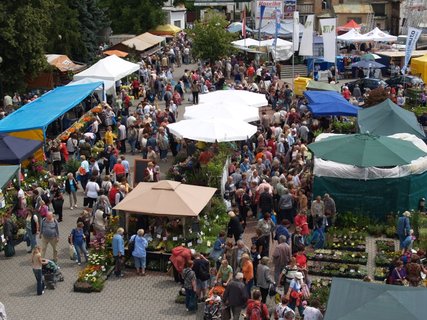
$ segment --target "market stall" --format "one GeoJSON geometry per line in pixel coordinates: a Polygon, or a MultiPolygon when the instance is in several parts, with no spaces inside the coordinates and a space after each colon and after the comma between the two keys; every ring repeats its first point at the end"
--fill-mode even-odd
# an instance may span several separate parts
{"type": "Polygon", "coordinates": [[[46,130],[50,124],[76,106],[101,85],[104,85],[100,82],[91,83],[72,86],[65,86],[56,88],[33,101],[27,104],[0,121],[0,133],[4,133],[12,136],[37,140],[44,141],[46,137],[46,130]]]}
{"type": "Polygon", "coordinates": [[[231,119],[240,120],[248,122],[257,121],[259,120],[259,109],[244,106],[231,104],[226,101],[222,104],[209,104],[209,103],[185,107],[184,119],[205,119],[213,117],[221,117],[231,119]]]}
{"type": "Polygon", "coordinates": [[[356,117],[357,113],[360,108],[352,105],[339,93],[334,91],[305,91],[304,95],[308,101],[308,107],[314,116],[352,116],[356,117]]]}
{"type": "Polygon", "coordinates": [[[200,105],[208,103],[211,104],[220,104],[226,102],[235,105],[239,105],[247,107],[253,107],[258,108],[267,106],[268,104],[265,94],[255,93],[249,91],[243,90],[219,90],[205,94],[199,96],[200,101],[199,103],[200,105]]]}
{"type": "Polygon", "coordinates": [[[410,63],[411,73],[414,75],[418,75],[422,78],[424,82],[427,82],[427,55],[423,55],[423,56],[411,59],[411,65],[410,63]]]}
{"type": "Polygon", "coordinates": [[[389,139],[387,144],[390,148],[387,152],[375,136],[363,135],[345,135],[321,134],[316,138],[316,142],[308,146],[315,154],[313,175],[314,176],[313,195],[322,195],[328,192],[336,201],[337,209],[341,212],[347,211],[384,218],[388,213],[414,209],[418,208],[419,199],[427,196],[427,187],[424,182],[427,177],[427,147],[422,140],[413,135],[407,134],[396,134],[389,137],[380,137],[389,139]],[[318,149],[314,146],[323,142],[328,142],[325,148],[318,149]],[[336,139],[341,136],[345,139],[354,138],[341,144],[336,139]],[[407,143],[402,147],[402,141],[407,143]]]}
{"type": "Polygon", "coordinates": [[[364,133],[370,132],[369,133],[377,135],[390,135],[398,133],[408,133],[413,134],[419,138],[424,139],[426,138],[424,131],[413,112],[404,109],[394,103],[389,98],[385,101],[369,108],[359,110],[358,115],[358,124],[361,132],[364,133]]]}
{"type": "MultiPolygon", "coordinates": [[[[203,242],[201,234],[197,235],[195,231],[200,230],[200,226],[194,227],[195,220],[210,201],[217,189],[213,188],[184,184],[176,181],[165,180],[155,183],[140,183],[118,204],[113,209],[124,212],[124,223],[126,232],[133,234],[142,225],[146,231],[149,242],[149,258],[158,260],[159,264],[155,264],[162,270],[172,248],[179,245],[185,245],[189,247],[195,247],[203,242]],[[131,215],[138,220],[137,225],[132,228],[130,226],[131,215]]],[[[206,240],[208,248],[214,243],[206,240]]]]}

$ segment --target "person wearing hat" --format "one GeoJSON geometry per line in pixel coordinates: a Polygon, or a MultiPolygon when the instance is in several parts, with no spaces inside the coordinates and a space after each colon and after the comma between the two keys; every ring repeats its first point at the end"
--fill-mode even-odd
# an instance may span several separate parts
{"type": "Polygon", "coordinates": [[[396,232],[399,238],[400,244],[400,249],[403,249],[404,244],[403,243],[406,238],[406,237],[410,235],[410,231],[411,229],[409,217],[412,215],[409,211],[405,211],[402,215],[402,216],[398,218],[396,229],[396,232]]]}
{"type": "MultiPolygon", "coordinates": [[[[239,320],[241,311],[242,310],[248,299],[247,291],[243,282],[244,276],[242,272],[237,272],[235,277],[227,286],[224,292],[223,299],[227,307],[229,307],[229,312],[232,312],[232,320],[239,320]]],[[[231,313],[229,316],[231,317],[231,313]]]]}
{"type": "Polygon", "coordinates": [[[303,294],[302,291],[304,283],[303,280],[303,273],[301,272],[296,272],[294,275],[294,279],[290,282],[289,288],[286,294],[286,297],[289,301],[289,308],[291,308],[294,312],[296,307],[298,307],[298,311],[301,318],[303,316],[304,308],[302,305],[303,294]]]}

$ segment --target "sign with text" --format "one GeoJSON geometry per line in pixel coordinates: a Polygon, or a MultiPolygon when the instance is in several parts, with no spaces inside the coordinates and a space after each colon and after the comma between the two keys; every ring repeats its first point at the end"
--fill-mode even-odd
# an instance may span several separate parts
{"type": "Polygon", "coordinates": [[[256,1],[255,17],[256,29],[258,29],[263,27],[268,24],[268,23],[273,22],[276,20],[276,9],[279,9],[282,13],[283,11],[283,1],[267,0],[256,1]],[[261,9],[259,9],[263,6],[265,7],[262,19],[261,18],[261,9]],[[261,27],[260,25],[261,22],[261,27]]]}

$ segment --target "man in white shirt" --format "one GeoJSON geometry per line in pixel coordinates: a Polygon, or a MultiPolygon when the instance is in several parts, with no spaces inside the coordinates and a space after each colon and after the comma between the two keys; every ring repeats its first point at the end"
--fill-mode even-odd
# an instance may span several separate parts
{"type": "Polygon", "coordinates": [[[118,128],[118,138],[120,142],[120,151],[122,154],[126,153],[126,133],[126,126],[122,123],[121,123],[118,128]]]}
{"type": "Polygon", "coordinates": [[[317,299],[313,299],[311,302],[311,306],[306,306],[303,313],[304,317],[304,320],[323,320],[323,316],[319,309],[320,305],[319,301],[317,299]]]}

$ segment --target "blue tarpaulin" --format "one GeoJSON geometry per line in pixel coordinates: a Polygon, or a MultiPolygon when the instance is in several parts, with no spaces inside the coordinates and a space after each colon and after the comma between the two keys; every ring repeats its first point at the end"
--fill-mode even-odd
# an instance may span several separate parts
{"type": "Polygon", "coordinates": [[[0,133],[5,133],[38,129],[45,131],[48,125],[74,107],[82,101],[103,83],[101,82],[95,82],[86,84],[79,85],[58,87],[53,90],[48,92],[32,102],[27,104],[0,121],[0,133]]]}
{"type": "Polygon", "coordinates": [[[331,91],[305,91],[304,94],[308,101],[308,106],[310,110],[314,116],[354,116],[356,117],[360,108],[352,105],[339,93],[331,91]]]}

